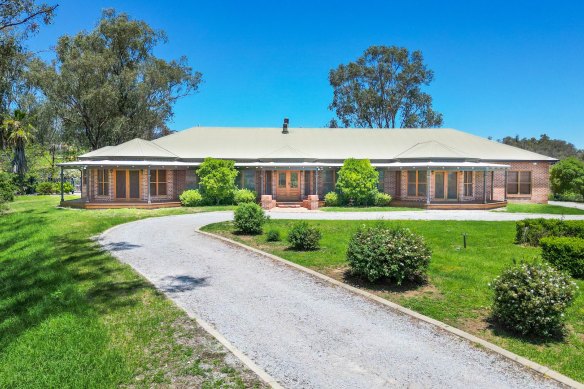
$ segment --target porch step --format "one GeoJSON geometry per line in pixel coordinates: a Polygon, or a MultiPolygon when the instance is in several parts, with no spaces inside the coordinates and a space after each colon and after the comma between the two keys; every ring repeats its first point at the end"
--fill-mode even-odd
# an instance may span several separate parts
{"type": "Polygon", "coordinates": [[[302,207],[302,203],[300,202],[277,202],[276,205],[276,207],[281,208],[300,208],[302,207]]]}

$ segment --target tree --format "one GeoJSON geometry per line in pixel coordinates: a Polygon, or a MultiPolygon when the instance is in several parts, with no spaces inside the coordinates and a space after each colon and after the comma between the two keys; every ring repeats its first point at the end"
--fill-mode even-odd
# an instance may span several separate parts
{"type": "Polygon", "coordinates": [[[358,159],[350,158],[344,161],[343,165],[339,171],[336,186],[337,190],[341,193],[344,202],[355,205],[366,205],[372,203],[375,196],[378,191],[377,187],[379,180],[379,173],[371,164],[369,160],[365,159],[358,159]]]}
{"type": "Polygon", "coordinates": [[[3,122],[2,128],[8,142],[14,148],[14,155],[12,163],[13,171],[22,178],[27,171],[27,161],[25,151],[25,146],[32,140],[34,128],[31,124],[26,121],[26,114],[19,110],[15,110],[12,117],[7,117],[3,122]]]}
{"type": "Polygon", "coordinates": [[[437,127],[442,125],[442,115],[432,109],[432,97],[421,90],[423,85],[429,85],[433,79],[433,72],[425,66],[421,51],[414,51],[410,54],[406,48],[381,46],[371,46],[355,61],[331,70],[329,74],[329,81],[335,94],[329,109],[334,110],[345,127],[353,126],[374,128],[417,127],[437,127]]]}
{"type": "Polygon", "coordinates": [[[579,194],[580,196],[584,196],[584,162],[574,157],[565,159],[552,166],[550,174],[550,179],[552,190],[555,194],[561,195],[570,194],[579,194]]]}
{"type": "Polygon", "coordinates": [[[166,123],[173,115],[172,106],[176,100],[196,91],[201,81],[201,74],[192,70],[184,57],[176,61],[166,61],[156,57],[153,52],[156,46],[166,41],[164,32],[154,30],[145,22],[131,19],[127,14],[118,14],[113,10],[105,10],[96,28],[90,32],[82,32],[74,36],[64,36],[60,38],[56,50],[57,57],[49,67],[38,60],[34,67],[34,81],[53,105],[62,121],[69,137],[81,139],[92,150],[108,145],[116,145],[137,137],[152,139],[168,131],[166,123]]]}
{"type": "Polygon", "coordinates": [[[49,5],[45,3],[38,4],[33,0],[0,0],[0,32],[7,32],[16,30],[20,30],[20,33],[25,35],[32,32],[37,32],[39,25],[38,20],[41,19],[43,24],[49,24],[54,16],[54,12],[58,5],[49,5]]]}
{"type": "Polygon", "coordinates": [[[499,141],[502,143],[545,155],[560,159],[571,157],[577,157],[584,158],[584,151],[576,148],[574,144],[565,141],[560,139],[551,139],[547,134],[542,134],[539,139],[534,137],[530,138],[519,138],[519,136],[512,137],[508,136],[499,141]]]}
{"type": "Polygon", "coordinates": [[[196,171],[199,178],[199,184],[201,193],[205,202],[216,204],[225,204],[233,202],[234,193],[237,189],[235,182],[238,172],[234,167],[235,162],[230,160],[225,160],[210,158],[206,158],[196,171]]]}

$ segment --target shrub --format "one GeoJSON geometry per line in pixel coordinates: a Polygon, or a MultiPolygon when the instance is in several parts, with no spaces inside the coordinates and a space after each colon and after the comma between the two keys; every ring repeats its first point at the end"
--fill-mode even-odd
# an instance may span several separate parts
{"type": "Polygon", "coordinates": [[[262,227],[267,219],[263,209],[257,203],[243,203],[238,205],[235,211],[234,220],[234,224],[237,232],[244,234],[258,234],[262,233],[262,227]]]}
{"type": "Polygon", "coordinates": [[[213,204],[232,204],[234,193],[236,191],[235,180],[238,174],[234,166],[235,161],[227,160],[223,160],[211,158],[206,158],[196,172],[200,179],[199,183],[201,195],[206,203],[213,204]]]}
{"type": "Polygon", "coordinates": [[[564,313],[573,301],[577,290],[576,284],[570,280],[568,275],[555,269],[547,264],[523,264],[512,267],[506,270],[490,284],[495,294],[492,307],[493,318],[510,330],[525,335],[533,335],[543,337],[547,337],[561,334],[563,329],[564,313]]]}
{"type": "MultiPolygon", "coordinates": [[[[74,191],[74,186],[68,181],[64,181],[63,184],[63,193],[73,193],[74,191]]],[[[55,193],[60,194],[61,190],[61,185],[60,180],[59,182],[55,182],[53,185],[53,193],[55,193]]]]}
{"type": "Polygon", "coordinates": [[[542,249],[542,257],[557,269],[569,272],[573,277],[584,278],[584,239],[569,237],[548,237],[540,240],[540,245],[542,249]]]}
{"type": "Polygon", "coordinates": [[[375,196],[375,205],[380,207],[389,206],[391,201],[392,201],[392,197],[388,194],[380,192],[378,192],[375,196]]]}
{"type": "Polygon", "coordinates": [[[584,161],[581,160],[575,157],[570,157],[560,161],[552,166],[550,172],[550,182],[552,190],[555,194],[561,195],[566,194],[579,194],[580,196],[584,196],[584,161]]]}
{"type": "Polygon", "coordinates": [[[526,244],[534,246],[537,246],[542,238],[550,236],[554,236],[559,237],[564,236],[584,238],[584,221],[574,220],[566,221],[558,219],[528,219],[516,222],[516,233],[515,242],[521,244],[526,244]]]}
{"type": "Polygon", "coordinates": [[[186,207],[192,207],[199,206],[203,204],[203,198],[199,191],[200,190],[193,189],[195,190],[187,190],[183,191],[181,195],[179,197],[181,204],[186,207]]]}
{"type": "Polygon", "coordinates": [[[367,159],[357,160],[359,159],[348,158],[344,163],[338,174],[338,179],[336,185],[337,190],[339,190],[342,196],[343,202],[353,205],[367,205],[372,203],[378,190],[377,187],[379,178],[379,174],[367,159]]]}
{"type": "Polygon", "coordinates": [[[353,273],[366,278],[372,282],[385,278],[395,282],[400,286],[404,281],[415,282],[424,282],[427,278],[426,272],[431,258],[431,251],[425,242],[422,236],[412,233],[408,228],[392,228],[379,225],[374,227],[362,227],[354,234],[350,240],[347,252],[347,259],[353,273]]]}
{"type": "Polygon", "coordinates": [[[307,222],[303,221],[293,225],[288,234],[288,241],[292,249],[305,251],[316,250],[319,248],[322,235],[319,229],[310,225],[307,222]]]}
{"type": "Polygon", "coordinates": [[[55,187],[53,182],[41,182],[36,185],[36,193],[43,195],[49,195],[54,193],[54,191],[55,187]]]}
{"type": "Polygon", "coordinates": [[[325,205],[328,206],[338,206],[340,202],[339,201],[339,197],[337,193],[335,192],[330,192],[326,194],[324,198],[325,200],[325,205]]]}
{"type": "Polygon", "coordinates": [[[278,230],[272,229],[267,232],[266,239],[269,242],[276,242],[281,240],[281,238],[280,231],[278,230]]]}
{"type": "Polygon", "coordinates": [[[0,172],[0,204],[7,202],[13,201],[16,188],[13,183],[10,173],[0,172]]]}
{"type": "Polygon", "coordinates": [[[256,201],[257,197],[256,193],[255,192],[248,189],[240,189],[235,191],[234,196],[234,200],[235,204],[248,203],[252,203],[256,201]]]}

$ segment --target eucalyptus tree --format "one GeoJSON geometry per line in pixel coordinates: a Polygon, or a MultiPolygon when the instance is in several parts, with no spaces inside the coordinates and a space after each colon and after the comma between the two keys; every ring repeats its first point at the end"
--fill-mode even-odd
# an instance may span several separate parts
{"type": "Polygon", "coordinates": [[[61,36],[56,47],[56,59],[49,65],[37,61],[34,66],[34,81],[54,107],[69,137],[81,140],[83,145],[95,149],[108,145],[115,145],[137,137],[152,139],[168,131],[166,123],[173,115],[173,105],[178,99],[197,91],[202,78],[201,74],[190,67],[185,57],[169,61],[156,57],[153,52],[156,47],[167,40],[164,32],[155,30],[144,21],[133,20],[126,14],[118,14],[112,9],[104,11],[98,25],[90,32],[81,32],[73,36],[61,36]]]}
{"type": "Polygon", "coordinates": [[[345,127],[351,126],[377,128],[414,127],[437,127],[442,125],[442,115],[432,108],[432,97],[427,93],[423,92],[422,87],[431,83],[435,74],[424,63],[422,53],[418,51],[409,52],[406,48],[381,46],[371,46],[356,61],[340,65],[329,72],[329,81],[334,93],[333,100],[329,108],[334,111],[345,127]]]}

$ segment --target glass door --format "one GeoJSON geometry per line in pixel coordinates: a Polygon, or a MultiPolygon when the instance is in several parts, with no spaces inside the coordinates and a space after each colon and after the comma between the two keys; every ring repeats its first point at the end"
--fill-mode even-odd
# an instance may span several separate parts
{"type": "Polygon", "coordinates": [[[140,170],[115,170],[115,195],[116,199],[140,199],[140,170]]]}
{"type": "Polygon", "coordinates": [[[435,184],[434,182],[435,189],[434,198],[440,200],[456,200],[458,197],[458,186],[457,177],[458,173],[455,171],[451,172],[435,172],[434,175],[435,184]]]}
{"type": "Polygon", "coordinates": [[[447,199],[450,200],[456,200],[458,197],[458,185],[457,178],[458,174],[455,170],[454,172],[449,172],[448,175],[447,195],[447,199]]]}
{"type": "Polygon", "coordinates": [[[277,200],[282,201],[300,201],[300,171],[279,171],[278,174],[277,196],[277,200]]]}

